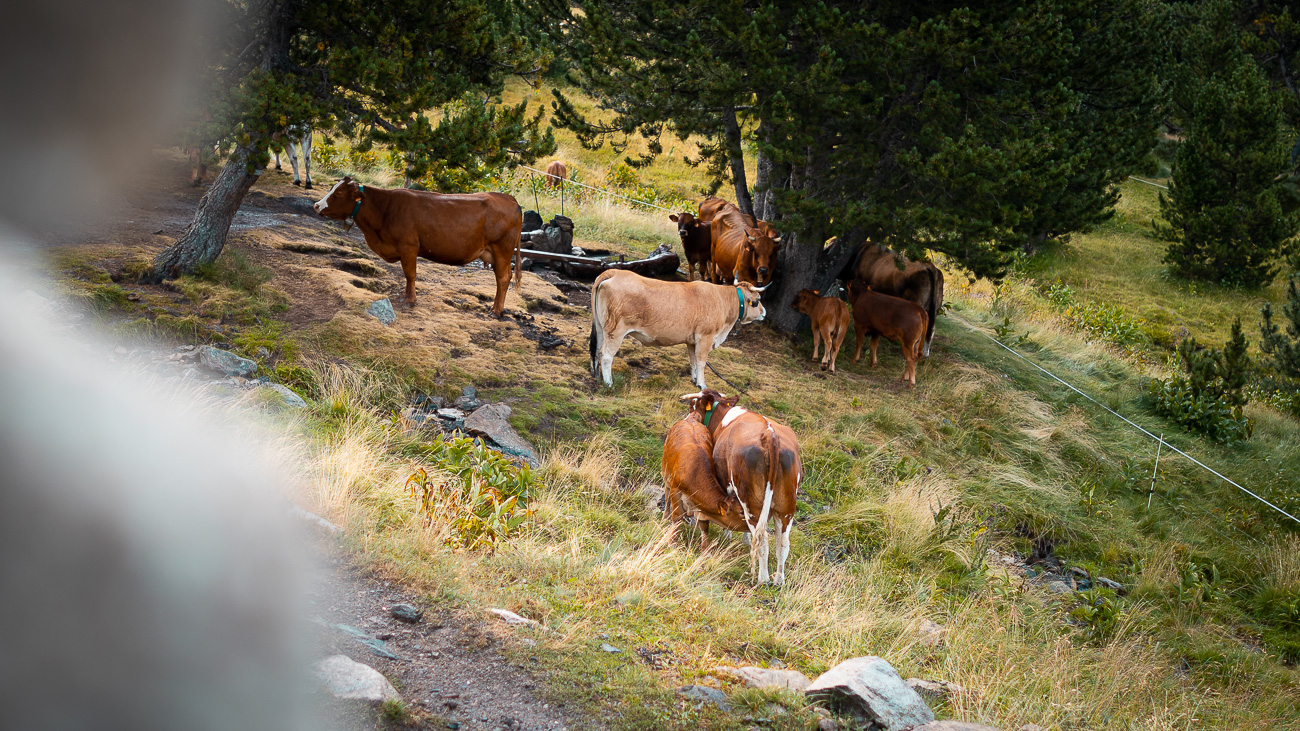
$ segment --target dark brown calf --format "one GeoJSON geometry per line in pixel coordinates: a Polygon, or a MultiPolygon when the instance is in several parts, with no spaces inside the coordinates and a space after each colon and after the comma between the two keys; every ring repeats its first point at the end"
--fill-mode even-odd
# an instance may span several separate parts
{"type": "Polygon", "coordinates": [[[567,179],[567,168],[563,162],[557,160],[551,162],[546,169],[545,183],[547,187],[556,188],[561,186],[563,181],[567,179]]]}
{"type": "Polygon", "coordinates": [[[711,226],[688,212],[683,213],[670,215],[669,219],[677,224],[687,264],[687,281],[693,281],[693,269],[698,268],[699,279],[712,281],[711,266],[711,226]]]}
{"type": "Polygon", "coordinates": [[[713,521],[732,531],[748,531],[739,502],[735,497],[726,493],[718,481],[714,469],[713,457],[714,441],[708,429],[701,421],[700,415],[692,411],[670,429],[665,439],[661,469],[666,492],[666,515],[672,522],[674,535],[678,526],[689,515],[694,516],[703,535],[702,546],[706,551],[710,544],[710,526],[713,521]]]}
{"type": "Polygon", "coordinates": [[[881,336],[900,344],[906,363],[902,379],[914,389],[917,363],[921,356],[927,330],[928,315],[919,305],[904,299],[874,292],[860,280],[852,280],[848,287],[849,298],[852,303],[857,342],[853,363],[859,362],[866,336],[871,336],[871,367],[877,365],[877,345],[881,336]]]}
{"type": "Polygon", "coordinates": [[[851,320],[848,306],[837,298],[820,296],[818,291],[806,289],[798,293],[792,306],[794,310],[810,316],[814,344],[813,359],[817,360],[819,342],[824,345],[824,354],[821,359],[821,367],[834,373],[838,353],[849,329],[851,320]]]}
{"type": "Polygon", "coordinates": [[[478,259],[493,268],[497,287],[492,313],[501,316],[511,275],[511,259],[513,253],[516,288],[520,287],[521,273],[519,248],[523,213],[514,197],[501,193],[447,194],[412,190],[363,187],[346,175],[313,207],[321,216],[337,220],[352,220],[361,228],[368,246],[386,262],[401,262],[406,281],[405,299],[408,306],[414,307],[417,256],[446,265],[462,266],[478,259]]]}
{"type": "Polygon", "coordinates": [[[911,261],[880,244],[864,242],[840,278],[847,282],[854,279],[860,279],[878,293],[902,298],[914,302],[925,310],[928,318],[926,336],[922,353],[925,358],[929,356],[937,316],[942,310],[944,283],[942,271],[929,262],[911,261]]]}
{"type": "Polygon", "coordinates": [[[768,555],[767,524],[770,519],[775,521],[777,568],[771,582],[778,586],[784,583],[784,569],[790,546],[790,532],[796,507],[796,495],[801,476],[801,463],[797,438],[789,427],[737,406],[738,397],[728,398],[710,388],[680,398],[690,402],[692,411],[705,421],[714,441],[713,465],[719,482],[739,504],[745,525],[751,537],[751,572],[759,585],[768,583],[768,555]]]}

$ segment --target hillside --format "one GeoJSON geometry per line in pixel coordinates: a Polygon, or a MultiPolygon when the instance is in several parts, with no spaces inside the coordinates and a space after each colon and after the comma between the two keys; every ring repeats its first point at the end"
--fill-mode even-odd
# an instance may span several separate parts
{"type": "MultiPolygon", "coordinates": [[[[883,344],[877,370],[842,359],[834,377],[816,368],[807,332],[794,339],[746,325],[709,359],[722,375],[747,391],[741,403],[789,424],[800,438],[805,467],[786,587],[755,589],[747,575],[747,549],[736,535],[702,555],[695,540],[670,544],[653,501],[664,432],[683,413],[676,396],[690,390],[684,350],[625,343],[615,363],[615,389],[600,389],[588,374],[584,291],[528,272],[507,298],[507,319],[490,318],[491,273],[419,263],[418,305],[388,329],[364,312],[370,301],[400,295],[400,270],[369,255],[359,235],[313,217],[285,173],[268,173],[249,197],[221,260],[203,273],[160,287],[130,284],[129,272],[178,235],[199,192],[186,188],[183,161],[164,153],[117,224],[59,251],[52,268],[68,289],[124,337],[226,344],[308,399],[307,411],[282,423],[307,457],[298,502],[345,527],[347,548],[436,607],[506,607],[549,627],[502,651],[544,678],[540,692],[614,728],[747,728],[762,716],[771,728],[815,728],[817,718],[798,696],[743,689],[714,675],[718,665],[788,666],[813,675],[853,655],[880,654],[904,675],[955,682],[964,689],[935,704],[939,716],[1015,729],[1031,723],[1050,729],[1286,728],[1300,722],[1300,622],[1291,603],[1300,597],[1300,541],[1285,519],[1181,458],[1162,457],[1153,495],[1148,495],[1156,445],[995,344],[993,328],[1007,318],[1025,356],[1292,512],[1300,508],[1300,451],[1295,420],[1254,405],[1255,435],[1245,446],[1226,450],[1151,417],[1142,406],[1143,378],[1163,370],[1160,334],[1180,328],[1220,341],[1234,315],[1255,322],[1259,297],[1182,288],[1159,277],[1159,243],[1147,236],[1151,191],[1128,184],[1116,220],[1031,262],[1000,288],[948,271],[950,312],[939,320],[933,356],[920,366],[914,393],[897,385],[903,362],[893,344],[883,344]],[[538,447],[543,462],[528,490],[531,517],[492,551],[454,548],[451,511],[427,526],[406,483],[417,467],[445,476],[454,461],[401,413],[418,396],[456,397],[469,385],[486,401],[511,405],[511,424],[538,447]],[[1059,276],[1081,302],[1114,303],[1162,328],[1123,349],[1090,336],[1041,293],[1059,276]],[[731,714],[680,699],[673,688],[690,683],[722,687],[736,708],[731,714]],[[1118,582],[1124,589],[1070,591],[1071,567],[1118,582]],[[538,334],[554,334],[565,344],[544,350],[538,334]]],[[[591,198],[570,209],[581,240],[635,252],[677,239],[665,216],[591,198]]],[[[612,160],[562,146],[584,176],[603,177],[612,160]]],[[[641,177],[668,190],[690,173],[653,167],[641,177]]],[[[710,386],[733,390],[709,373],[710,386]]]]}

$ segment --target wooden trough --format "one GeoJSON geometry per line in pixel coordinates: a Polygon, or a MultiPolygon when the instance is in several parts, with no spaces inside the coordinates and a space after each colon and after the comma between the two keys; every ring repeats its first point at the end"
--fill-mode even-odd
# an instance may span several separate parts
{"type": "Polygon", "coordinates": [[[560,263],[560,269],[567,276],[580,279],[596,279],[602,272],[612,269],[620,269],[629,270],[646,277],[660,277],[669,276],[677,272],[680,265],[680,259],[675,252],[663,246],[647,258],[627,261],[625,254],[614,257],[591,257],[547,252],[521,248],[521,256],[538,261],[551,261],[560,263]]]}

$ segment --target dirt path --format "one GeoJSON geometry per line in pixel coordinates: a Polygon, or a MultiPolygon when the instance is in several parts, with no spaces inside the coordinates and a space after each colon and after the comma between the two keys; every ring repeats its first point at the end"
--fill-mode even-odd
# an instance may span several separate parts
{"type": "Polygon", "coordinates": [[[528,637],[513,635],[506,626],[485,613],[482,618],[429,605],[396,585],[356,567],[348,553],[323,539],[317,542],[309,595],[315,615],[310,618],[319,630],[319,656],[342,654],[379,670],[395,685],[413,712],[410,721],[386,726],[360,707],[326,702],[327,728],[342,730],[382,728],[541,731],[600,728],[599,722],[577,718],[571,710],[552,706],[534,694],[542,681],[529,673],[528,668],[513,665],[495,650],[504,642],[529,642],[528,637]],[[422,619],[413,625],[393,619],[388,612],[395,604],[409,604],[425,611],[422,619]],[[402,659],[385,658],[339,624],[360,631],[370,638],[382,640],[382,649],[402,659]]]}

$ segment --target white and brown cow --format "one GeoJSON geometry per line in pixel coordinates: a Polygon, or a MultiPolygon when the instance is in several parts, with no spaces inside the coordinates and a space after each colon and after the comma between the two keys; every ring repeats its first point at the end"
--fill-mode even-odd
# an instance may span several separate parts
{"type": "Polygon", "coordinates": [[[691,368],[692,382],[705,389],[703,374],[709,352],[723,343],[736,325],[762,320],[765,314],[759,290],[745,283],[736,286],[718,285],[705,282],[669,282],[650,279],[626,270],[610,270],[601,274],[592,286],[591,305],[593,321],[590,339],[591,370],[594,377],[602,377],[606,386],[612,386],[612,360],[628,334],[644,344],[658,346],[687,345],[691,368]]]}
{"type": "Polygon", "coordinates": [[[751,573],[759,585],[767,583],[769,550],[767,526],[769,520],[774,522],[778,566],[770,581],[779,587],[784,581],[798,487],[803,474],[797,437],[789,427],[737,405],[738,397],[728,397],[709,388],[697,393],[682,396],[713,437],[713,464],[718,482],[725,487],[726,494],[738,501],[745,525],[751,537],[751,573]]]}

